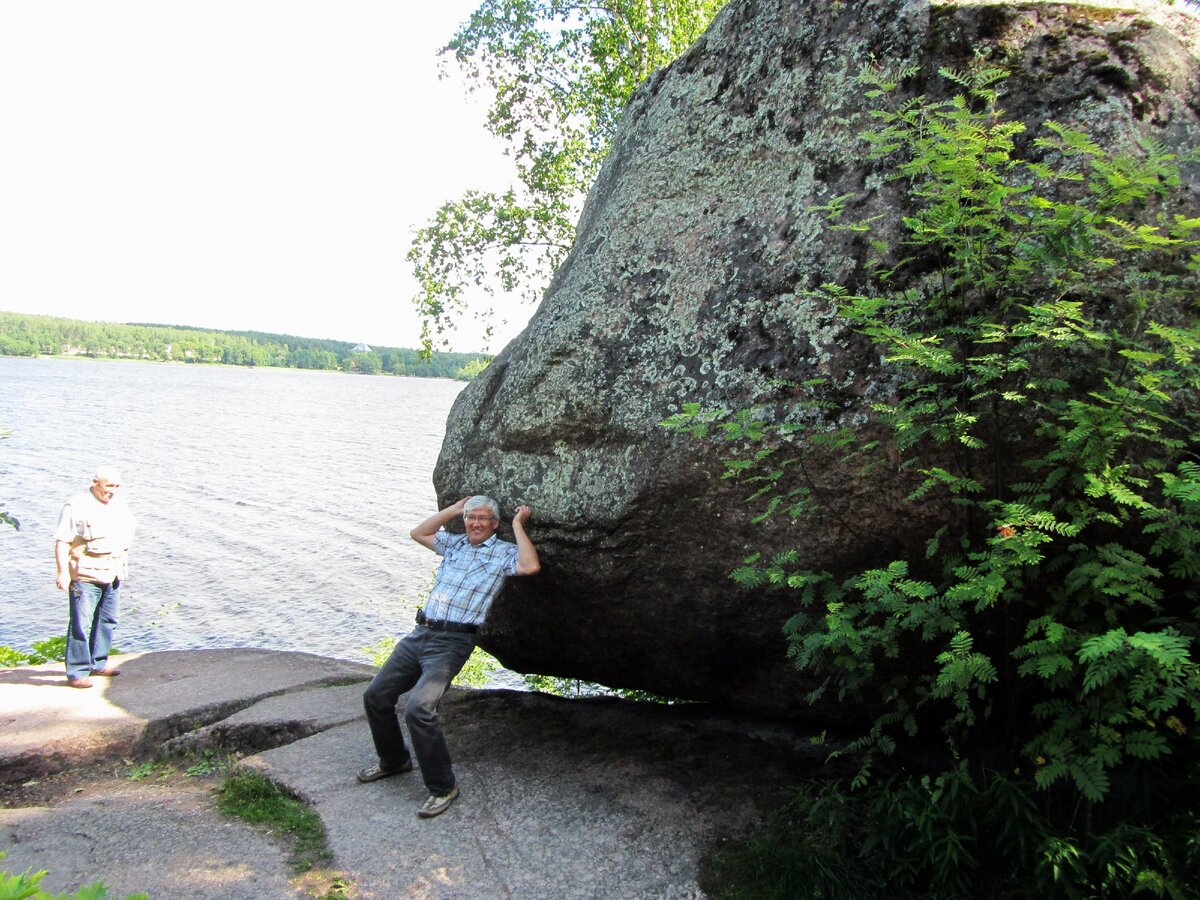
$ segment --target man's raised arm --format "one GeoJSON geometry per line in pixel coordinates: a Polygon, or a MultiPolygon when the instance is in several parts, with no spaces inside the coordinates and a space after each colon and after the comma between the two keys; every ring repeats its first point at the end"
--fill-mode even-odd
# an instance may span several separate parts
{"type": "Polygon", "coordinates": [[[462,498],[454,504],[434,514],[418,525],[409,533],[413,540],[431,550],[435,550],[435,535],[443,526],[454,519],[462,516],[466,501],[471,498],[467,496],[462,498]]]}
{"type": "Polygon", "coordinates": [[[518,507],[514,515],[512,525],[516,543],[518,548],[518,558],[516,566],[516,575],[523,576],[537,574],[540,570],[540,559],[537,551],[527,534],[524,526],[532,514],[531,507],[522,505],[518,507]]]}

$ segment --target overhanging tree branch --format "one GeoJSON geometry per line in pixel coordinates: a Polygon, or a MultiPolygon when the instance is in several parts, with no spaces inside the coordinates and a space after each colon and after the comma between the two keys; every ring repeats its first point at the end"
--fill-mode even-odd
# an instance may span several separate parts
{"type": "Polygon", "coordinates": [[[484,0],[441,51],[444,58],[453,58],[467,77],[469,90],[490,89],[493,99],[487,118],[489,132],[509,144],[505,152],[515,161],[518,182],[502,194],[472,191],[444,205],[414,237],[407,256],[420,288],[414,300],[422,319],[425,352],[432,350],[434,333],[444,342],[458,320],[483,298],[507,293],[528,302],[539,297],[573,243],[575,226],[585,196],[608,149],[622,109],[638,85],[655,70],[670,63],[697,39],[727,0],[615,0],[609,3],[567,3],[530,0],[484,0]]]}

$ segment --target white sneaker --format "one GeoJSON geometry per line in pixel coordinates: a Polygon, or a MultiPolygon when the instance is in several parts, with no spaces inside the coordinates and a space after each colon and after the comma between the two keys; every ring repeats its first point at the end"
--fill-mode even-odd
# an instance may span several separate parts
{"type": "Polygon", "coordinates": [[[418,816],[424,818],[430,818],[438,815],[445,811],[459,795],[460,792],[457,784],[445,795],[441,796],[431,795],[424,804],[418,811],[418,816]]]}

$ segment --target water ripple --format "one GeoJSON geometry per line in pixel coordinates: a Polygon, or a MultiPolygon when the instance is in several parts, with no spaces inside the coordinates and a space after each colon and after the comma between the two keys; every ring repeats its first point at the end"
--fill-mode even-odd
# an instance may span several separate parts
{"type": "Polygon", "coordinates": [[[138,532],[117,641],[126,650],[243,647],[301,650],[337,657],[363,659],[362,648],[407,630],[437,558],[408,539],[408,531],[436,507],[431,477],[450,407],[463,384],[446,380],[88,360],[0,358],[0,426],[12,435],[0,444],[0,501],[23,524],[20,531],[0,527],[5,574],[0,602],[0,643],[18,647],[65,631],[66,594],[55,589],[51,534],[66,496],[84,488],[96,463],[109,460],[121,465],[128,499],[138,518],[138,532]]]}

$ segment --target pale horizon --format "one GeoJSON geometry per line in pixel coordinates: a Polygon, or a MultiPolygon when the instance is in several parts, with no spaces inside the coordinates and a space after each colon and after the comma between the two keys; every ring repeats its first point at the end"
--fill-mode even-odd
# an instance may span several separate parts
{"type": "MultiPolygon", "coordinates": [[[[478,0],[450,0],[434,8],[364,0],[334,6],[310,0],[259,0],[62,2],[0,4],[0,109],[9,137],[0,148],[0,304],[6,311],[114,323],[151,322],[222,331],[253,331],[394,347],[420,347],[420,325],[411,301],[416,289],[406,257],[414,229],[465,189],[501,189],[511,182],[511,165],[484,126],[485,108],[455,77],[439,81],[437,53],[478,0]]],[[[494,339],[485,347],[480,325],[465,322],[450,350],[497,353],[525,325],[533,307],[501,307],[494,339]]]]}

